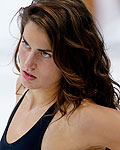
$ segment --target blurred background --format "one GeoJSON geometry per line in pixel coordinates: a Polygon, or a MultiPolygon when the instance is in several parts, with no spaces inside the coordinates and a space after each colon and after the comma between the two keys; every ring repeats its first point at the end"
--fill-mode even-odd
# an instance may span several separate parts
{"type": "MultiPolygon", "coordinates": [[[[17,75],[14,72],[14,67],[12,58],[13,58],[14,51],[18,41],[19,34],[19,30],[16,22],[16,16],[13,21],[11,25],[10,26],[10,22],[13,17],[20,7],[23,7],[30,4],[31,0],[14,0],[10,1],[1,1],[0,10],[0,63],[0,139],[2,135],[8,119],[11,112],[15,104],[15,96],[16,98],[15,91],[17,75]]],[[[83,0],[93,15],[95,19],[104,38],[108,55],[109,55],[111,62],[111,73],[113,77],[116,81],[120,83],[120,67],[119,69],[120,63],[120,11],[120,0],[83,0]]]]}

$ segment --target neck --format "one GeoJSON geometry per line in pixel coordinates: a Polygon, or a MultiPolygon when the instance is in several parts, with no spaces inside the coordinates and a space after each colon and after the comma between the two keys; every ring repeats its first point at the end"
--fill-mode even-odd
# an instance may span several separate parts
{"type": "Polygon", "coordinates": [[[27,95],[27,99],[29,100],[28,108],[29,110],[37,107],[42,108],[49,106],[49,105],[55,103],[53,102],[57,101],[58,94],[57,90],[49,89],[50,90],[46,89],[43,90],[39,89],[32,90],[30,89],[27,95]]]}

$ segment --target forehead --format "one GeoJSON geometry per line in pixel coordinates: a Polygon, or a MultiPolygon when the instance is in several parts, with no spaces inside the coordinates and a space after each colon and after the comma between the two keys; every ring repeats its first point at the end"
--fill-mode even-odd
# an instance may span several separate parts
{"type": "Polygon", "coordinates": [[[50,40],[46,32],[43,28],[39,27],[38,25],[31,21],[29,21],[26,25],[24,29],[23,35],[26,41],[31,45],[38,48],[48,49],[52,49],[51,48],[50,40]]]}

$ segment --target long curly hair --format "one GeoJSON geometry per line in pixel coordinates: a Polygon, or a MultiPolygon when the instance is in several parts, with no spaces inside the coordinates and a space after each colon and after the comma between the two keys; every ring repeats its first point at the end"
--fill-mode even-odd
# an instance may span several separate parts
{"type": "Polygon", "coordinates": [[[39,27],[44,29],[47,33],[51,42],[51,45],[53,53],[53,57],[54,61],[62,73],[62,78],[60,84],[60,88],[57,102],[57,110],[61,111],[63,117],[66,113],[67,109],[70,104],[73,104],[74,107],[71,112],[73,112],[78,107],[79,107],[83,99],[92,99],[96,104],[115,109],[119,104],[119,91],[120,85],[111,78],[110,71],[110,63],[109,59],[106,54],[105,50],[104,41],[97,27],[91,14],[81,0],[34,0],[32,4],[24,8],[20,9],[18,18],[20,22],[21,33],[21,37],[18,44],[15,52],[14,59],[15,65],[19,72],[19,65],[17,59],[19,46],[25,26],[29,21],[36,23],[39,27]],[[64,105],[66,101],[67,105],[64,105]]]}

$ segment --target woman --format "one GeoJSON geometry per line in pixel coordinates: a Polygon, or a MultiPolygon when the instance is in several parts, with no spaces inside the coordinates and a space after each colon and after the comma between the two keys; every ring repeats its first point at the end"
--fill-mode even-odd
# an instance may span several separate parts
{"type": "Polygon", "coordinates": [[[79,150],[104,150],[108,147],[109,149],[116,150],[120,150],[120,113],[115,109],[118,107],[119,97],[119,84],[111,79],[109,61],[105,53],[104,43],[102,37],[97,28],[90,13],[81,0],[38,0],[33,2],[30,6],[20,9],[19,13],[19,17],[21,25],[21,36],[14,57],[16,67],[20,73],[17,83],[16,89],[17,91],[17,100],[16,105],[10,117],[1,141],[1,146],[0,150],[79,150]],[[116,90],[118,86],[118,92],[116,90]]]}

